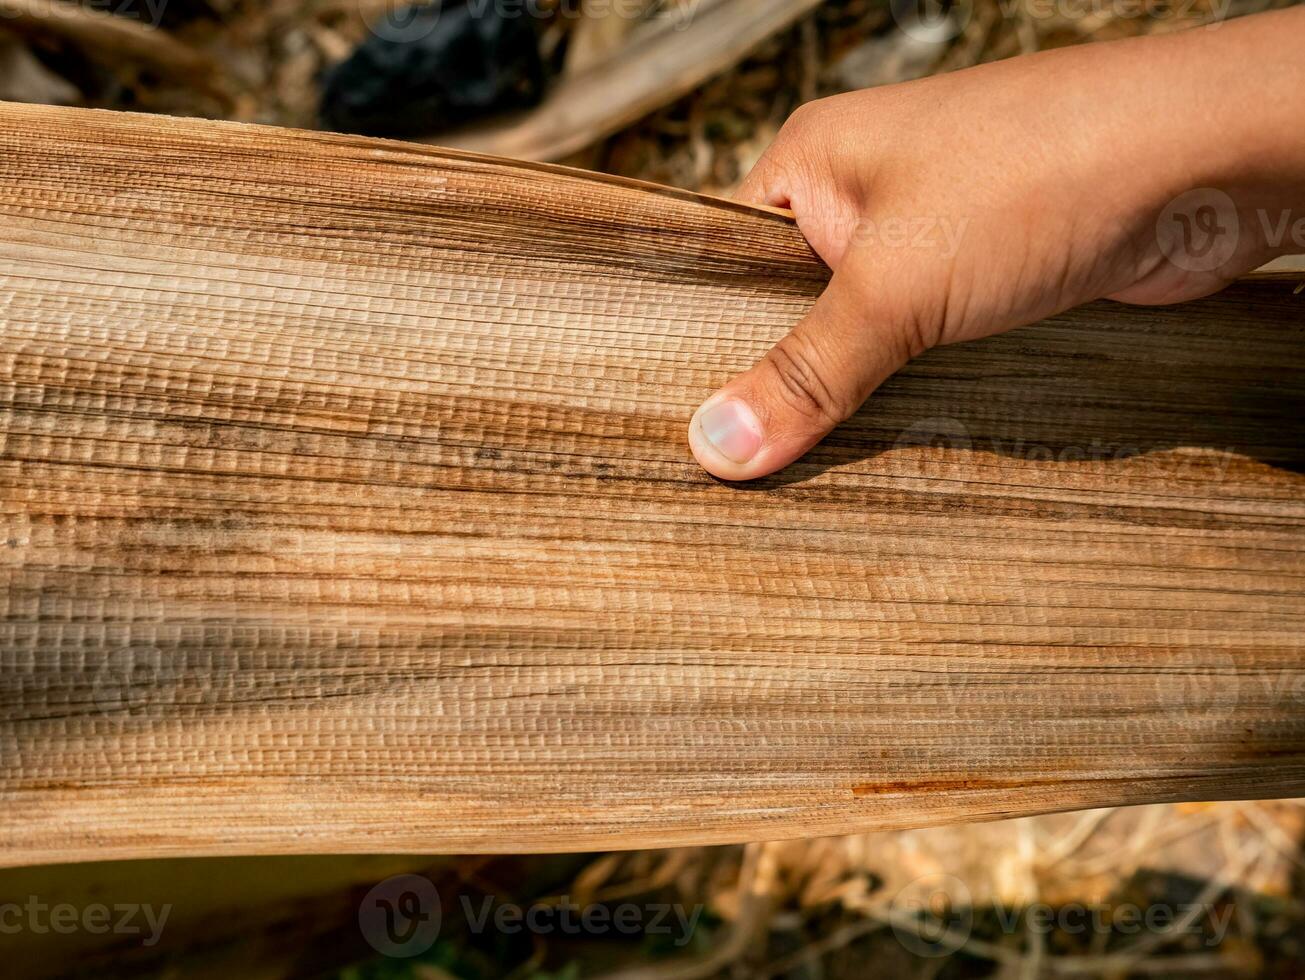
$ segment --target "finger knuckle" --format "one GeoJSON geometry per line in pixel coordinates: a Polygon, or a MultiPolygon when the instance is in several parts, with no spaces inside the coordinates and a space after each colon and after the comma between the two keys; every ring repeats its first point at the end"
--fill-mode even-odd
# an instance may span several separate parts
{"type": "Polygon", "coordinates": [[[785,167],[799,181],[805,182],[813,188],[836,190],[845,182],[834,179],[838,172],[837,167],[843,156],[846,137],[834,123],[839,110],[827,100],[818,100],[800,105],[788,118],[772,146],[778,150],[783,159],[785,167]]]}
{"type": "Polygon", "coordinates": [[[814,138],[822,131],[825,109],[821,100],[801,104],[790,114],[781,129],[781,135],[787,138],[799,138],[805,140],[814,138]]]}
{"type": "Polygon", "coordinates": [[[812,124],[814,117],[818,115],[818,111],[814,102],[807,102],[796,107],[788,116],[783,128],[797,130],[804,128],[812,124]]]}
{"type": "Polygon", "coordinates": [[[773,348],[766,362],[772,374],[775,390],[788,408],[810,423],[828,428],[834,426],[848,417],[852,411],[825,381],[819,360],[809,342],[797,335],[789,335],[773,348]]]}

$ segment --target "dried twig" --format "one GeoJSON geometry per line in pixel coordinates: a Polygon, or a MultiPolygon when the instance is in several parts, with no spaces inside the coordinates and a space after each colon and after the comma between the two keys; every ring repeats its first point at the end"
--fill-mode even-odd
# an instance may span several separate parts
{"type": "Polygon", "coordinates": [[[1044,872],[1078,852],[1083,846],[1100,828],[1108,818],[1117,812],[1117,808],[1105,808],[1089,811],[1082,815],[1071,829],[1060,836],[1050,845],[1042,849],[1038,857],[1039,870],[1044,872]]]}
{"type": "Polygon", "coordinates": [[[131,60],[140,62],[178,78],[203,84],[217,75],[217,66],[208,56],[157,28],[101,10],[62,0],[0,0],[0,17],[26,27],[47,31],[69,40],[83,48],[89,56],[101,61],[131,60]]]}
{"type": "Polygon", "coordinates": [[[430,138],[424,142],[531,160],[557,160],[582,149],[693,90],[709,78],[732,67],[753,48],[818,5],[821,0],[701,0],[687,27],[669,20],[639,32],[628,47],[609,60],[563,79],[537,109],[506,121],[481,125],[430,138]]]}
{"type": "Polygon", "coordinates": [[[771,881],[774,874],[774,844],[748,844],[744,849],[744,857],[740,868],[738,888],[740,898],[738,912],[726,938],[708,954],[624,970],[607,976],[603,980],[704,980],[715,975],[741,958],[752,946],[758,934],[765,931],[771,881]]]}

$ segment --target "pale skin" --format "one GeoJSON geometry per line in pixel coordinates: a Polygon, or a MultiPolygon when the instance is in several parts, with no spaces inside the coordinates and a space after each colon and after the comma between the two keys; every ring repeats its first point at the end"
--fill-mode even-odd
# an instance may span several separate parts
{"type": "Polygon", "coordinates": [[[1305,216],[1305,9],[1293,8],[1175,34],[1051,51],[914,82],[842,95],[809,104],[796,111],[739,189],[741,200],[794,211],[800,230],[834,275],[812,311],[763,360],[709,397],[690,422],[689,445],[704,469],[725,480],[748,480],[771,474],[801,457],[867,401],[883,380],[930,347],[987,337],[1100,298],[1143,304],[1167,304],[1203,297],[1279,255],[1305,252],[1292,231],[1305,216]],[[1175,230],[1194,219],[1221,248],[1192,259],[1160,241],[1172,218],[1175,230]]]}

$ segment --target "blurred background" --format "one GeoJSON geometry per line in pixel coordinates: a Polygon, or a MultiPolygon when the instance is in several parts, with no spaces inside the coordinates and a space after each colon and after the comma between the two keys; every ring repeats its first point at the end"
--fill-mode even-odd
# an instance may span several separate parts
{"type": "Polygon", "coordinates": [[[336,978],[340,980],[583,980],[607,980],[949,978],[1134,977],[1223,978],[1305,976],[1305,803],[1281,801],[1147,806],[815,840],[625,852],[531,856],[364,856],[162,860],[0,870],[0,974],[16,977],[336,978]]]}
{"type": "MultiPolygon", "coordinates": [[[[1146,807],[810,841],[601,854],[490,857],[382,856],[156,861],[0,871],[0,971],[13,976],[448,978],[724,978],[1001,977],[1305,977],[1305,805],[1284,801],[1146,807]]],[[[729,194],[796,106],[810,99],[1059,46],[1208,25],[1281,3],[1250,0],[969,0],[953,4],[842,0],[459,0],[423,7],[363,0],[0,0],[0,99],[187,115],[386,136],[557,162],[718,194],[729,194]]]]}
{"type": "Polygon", "coordinates": [[[1285,4],[1278,0],[603,0],[446,0],[417,8],[388,0],[0,0],[0,99],[198,116],[399,137],[580,166],[717,194],[730,192],[798,104],[822,96],[956,69],[1041,49],[1219,23],[1231,17],[1285,4]]]}

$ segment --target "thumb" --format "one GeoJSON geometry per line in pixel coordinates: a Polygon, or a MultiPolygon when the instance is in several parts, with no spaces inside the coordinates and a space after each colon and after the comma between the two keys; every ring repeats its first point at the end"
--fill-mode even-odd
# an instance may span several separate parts
{"type": "Polygon", "coordinates": [[[906,346],[893,336],[899,332],[874,330],[862,287],[849,275],[836,272],[828,287],[807,316],[758,363],[711,396],[696,412],[689,426],[689,444],[698,462],[713,475],[728,480],[749,480],[773,473],[805,454],[833,428],[854,413],[870,393],[909,359],[906,346]]]}

